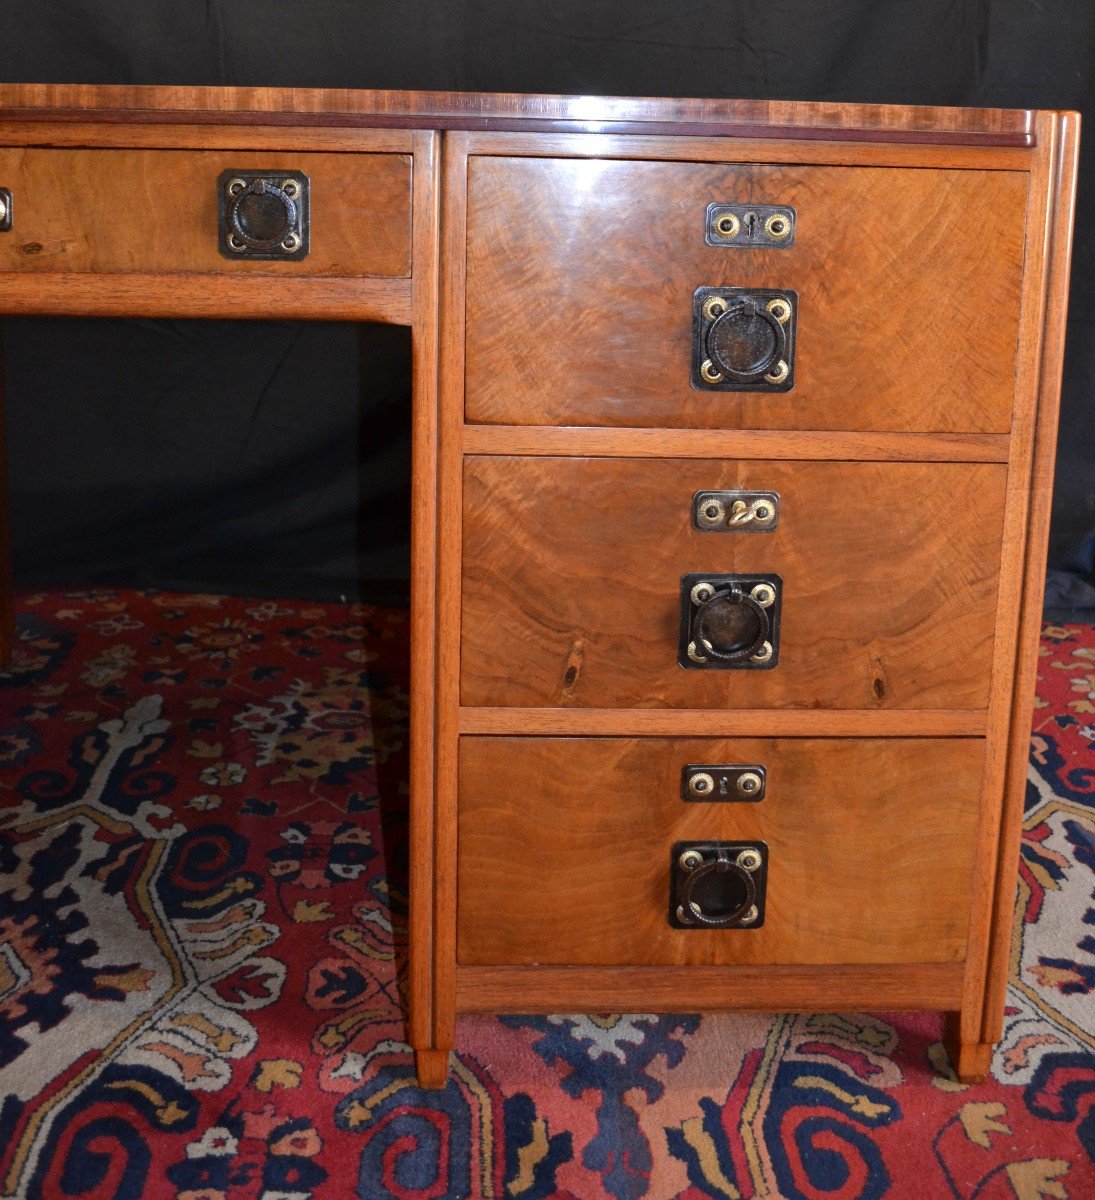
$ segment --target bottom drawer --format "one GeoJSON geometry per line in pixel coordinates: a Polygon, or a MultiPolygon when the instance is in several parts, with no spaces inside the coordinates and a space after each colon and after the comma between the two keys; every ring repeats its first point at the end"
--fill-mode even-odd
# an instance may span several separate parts
{"type": "Polygon", "coordinates": [[[965,955],[983,747],[980,739],[674,739],[467,737],[461,741],[458,850],[458,961],[463,965],[881,964],[958,962],[965,955]],[[676,928],[670,923],[671,851],[680,842],[764,843],[766,850],[762,921],[754,928],[676,928]],[[682,770],[686,765],[735,764],[765,768],[762,800],[723,799],[687,801],[682,796],[682,770]]]}

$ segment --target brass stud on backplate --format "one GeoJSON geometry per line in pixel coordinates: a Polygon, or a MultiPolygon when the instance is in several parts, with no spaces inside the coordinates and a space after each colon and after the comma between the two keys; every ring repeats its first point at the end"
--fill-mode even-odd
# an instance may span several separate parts
{"type": "Polygon", "coordinates": [[[789,364],[784,360],[780,360],[775,369],[771,372],[764,375],[764,379],[771,384],[779,384],[784,382],[787,378],[789,374],[789,364]]]}
{"type": "Polygon", "coordinates": [[[690,776],[688,783],[688,787],[692,794],[699,796],[706,796],[712,793],[715,785],[713,777],[709,774],[703,772],[699,772],[690,776]]]}
{"type": "Polygon", "coordinates": [[[752,905],[738,920],[739,925],[748,925],[753,923],[759,918],[759,911],[756,905],[752,905]]]}
{"type": "Polygon", "coordinates": [[[768,662],[772,657],[774,652],[772,644],[766,640],[760,650],[750,657],[750,661],[757,664],[762,664],[768,662]]]}
{"type": "Polygon", "coordinates": [[[726,312],[728,305],[725,299],[717,295],[709,296],[704,303],[702,311],[705,318],[710,321],[714,321],[719,316],[726,312]]]}
{"type": "Polygon", "coordinates": [[[715,590],[711,584],[706,582],[699,582],[691,589],[690,596],[692,603],[698,606],[703,604],[714,596],[715,590]]]}
{"type": "Polygon", "coordinates": [[[757,585],[750,592],[751,597],[760,607],[765,608],[770,607],[774,602],[776,598],[776,593],[774,588],[765,582],[757,585]]]}
{"type": "Polygon", "coordinates": [[[716,370],[711,360],[707,359],[701,365],[700,373],[705,382],[713,384],[721,383],[724,378],[723,374],[716,370]]]}
{"type": "Polygon", "coordinates": [[[748,771],[742,773],[738,778],[736,782],[736,787],[739,793],[743,795],[753,795],[760,789],[762,782],[760,775],[755,772],[748,771]]]}
{"type": "Polygon", "coordinates": [[[731,240],[736,237],[740,231],[740,220],[735,214],[728,212],[720,215],[715,222],[715,229],[718,235],[727,240],[731,240]]]}
{"type": "Polygon", "coordinates": [[[785,299],[779,298],[774,298],[767,303],[765,307],[768,312],[772,314],[780,324],[786,324],[791,315],[791,306],[785,299]]]}
{"type": "Polygon", "coordinates": [[[687,652],[688,658],[693,662],[700,664],[708,662],[708,658],[700,653],[695,640],[688,643],[687,652]]]}
{"type": "Polygon", "coordinates": [[[770,238],[779,241],[784,239],[789,235],[791,228],[789,219],[783,214],[777,212],[769,215],[766,220],[764,226],[765,231],[770,238]]]}
{"type": "Polygon", "coordinates": [[[681,869],[687,872],[691,872],[703,864],[703,858],[702,854],[695,850],[686,850],[679,856],[678,863],[681,869]]]}
{"type": "Polygon", "coordinates": [[[721,527],[727,517],[726,507],[723,501],[716,497],[711,497],[702,503],[697,514],[699,524],[706,528],[712,529],[721,527]]]}
{"type": "Polygon", "coordinates": [[[763,860],[762,856],[758,850],[751,848],[742,850],[737,856],[736,864],[744,870],[751,872],[756,871],[762,864],[763,860]]]}

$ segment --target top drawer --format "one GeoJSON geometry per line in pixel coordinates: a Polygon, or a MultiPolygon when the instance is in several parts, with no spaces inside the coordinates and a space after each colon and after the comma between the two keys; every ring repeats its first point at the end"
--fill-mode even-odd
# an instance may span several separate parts
{"type": "Polygon", "coordinates": [[[1027,193],[1026,173],[1005,171],[475,157],[469,160],[466,366],[467,420],[482,423],[1005,433],[1010,427],[1027,193]],[[705,285],[797,291],[793,391],[783,392],[696,391],[691,384],[693,294],[705,285]],[[706,211],[711,203],[791,206],[797,213],[793,244],[778,249],[715,247],[705,243],[706,211]]]}
{"type": "Polygon", "coordinates": [[[411,267],[411,161],[408,155],[384,154],[148,150],[0,148],[0,186],[13,193],[13,219],[11,231],[0,234],[0,272],[289,273],[304,276],[409,276],[411,267]],[[222,255],[218,212],[223,172],[301,173],[307,176],[310,244],[306,257],[276,261],[222,255]]]}

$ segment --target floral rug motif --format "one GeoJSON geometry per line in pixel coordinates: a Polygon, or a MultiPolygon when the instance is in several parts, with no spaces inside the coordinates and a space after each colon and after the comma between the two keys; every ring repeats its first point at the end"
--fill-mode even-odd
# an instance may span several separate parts
{"type": "Polygon", "coordinates": [[[406,613],[395,609],[128,591],[22,594],[13,668],[0,676],[0,1197],[21,1200],[486,1200],[706,1200],[875,1200],[1087,1200],[1095,1190],[1095,628],[1045,628],[1030,769],[1007,1026],[987,1082],[958,1085],[945,1062],[939,1017],[921,1014],[463,1017],[446,1089],[420,1092],[406,1044],[402,995],[406,950],[406,613]]]}

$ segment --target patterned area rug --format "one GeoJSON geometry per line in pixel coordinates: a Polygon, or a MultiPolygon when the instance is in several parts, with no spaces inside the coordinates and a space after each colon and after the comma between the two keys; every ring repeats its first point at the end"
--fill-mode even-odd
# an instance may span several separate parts
{"type": "Polygon", "coordinates": [[[397,610],[130,592],[22,595],[15,667],[0,683],[0,1196],[51,1200],[323,1200],[481,1197],[666,1198],[1095,1198],[1095,629],[1072,626],[1045,630],[1007,1030],[986,1084],[963,1088],[948,1071],[934,1015],[463,1018],[448,1090],[427,1094],[415,1088],[398,989],[405,958],[406,616],[397,610]]]}

